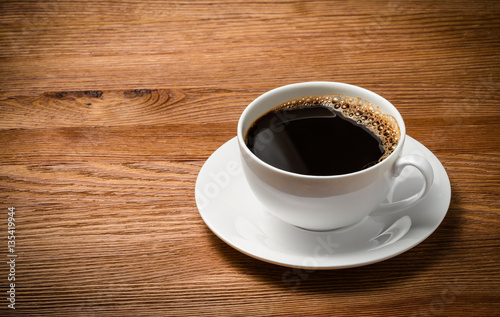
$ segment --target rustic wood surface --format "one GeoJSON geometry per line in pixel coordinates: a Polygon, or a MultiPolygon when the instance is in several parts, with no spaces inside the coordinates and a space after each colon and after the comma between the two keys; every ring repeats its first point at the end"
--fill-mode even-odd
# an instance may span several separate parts
{"type": "Polygon", "coordinates": [[[498,316],[500,309],[500,137],[500,1],[212,1],[103,0],[97,1],[0,1],[0,246],[0,315],[43,316],[498,316]],[[341,270],[305,272],[261,262],[236,251],[213,235],[199,216],[194,199],[194,187],[198,171],[212,152],[236,134],[237,119],[246,105],[263,92],[282,85],[313,80],[338,81],[358,85],[379,93],[398,107],[406,121],[408,133],[426,146],[443,162],[451,180],[452,200],[449,212],[439,229],[417,247],[392,259],[364,267],[341,270]],[[7,208],[16,207],[15,310],[8,308],[9,272],[7,241],[7,208]],[[284,276],[295,276],[300,285],[288,283],[284,276]]]}

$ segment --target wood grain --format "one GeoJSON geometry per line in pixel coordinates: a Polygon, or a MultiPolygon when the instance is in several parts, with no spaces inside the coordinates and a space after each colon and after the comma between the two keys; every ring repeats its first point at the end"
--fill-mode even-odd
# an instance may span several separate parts
{"type": "MultiPolygon", "coordinates": [[[[500,5],[493,1],[342,1],[104,1],[4,1],[0,3],[0,216],[0,244],[7,247],[7,207],[16,206],[16,310],[9,309],[7,299],[0,299],[0,316],[402,316],[496,316],[500,310],[499,242],[500,238],[500,101],[500,5]],[[194,198],[194,187],[199,170],[211,153],[236,134],[237,120],[247,104],[267,90],[290,83],[312,80],[340,81],[362,86],[387,98],[402,112],[409,133],[439,157],[450,178],[453,193],[450,208],[441,226],[420,245],[392,259],[365,267],[328,271],[310,271],[287,268],[258,261],[231,248],[214,235],[199,217],[194,198]]],[[[7,295],[9,266],[0,264],[0,290],[7,295]]],[[[7,260],[7,249],[3,248],[0,257],[7,260]]]]}

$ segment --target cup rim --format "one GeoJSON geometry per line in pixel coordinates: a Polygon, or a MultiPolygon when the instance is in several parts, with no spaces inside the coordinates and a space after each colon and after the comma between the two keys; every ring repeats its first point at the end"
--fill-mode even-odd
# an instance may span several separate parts
{"type": "MultiPolygon", "coordinates": [[[[240,145],[240,149],[244,151],[246,155],[251,157],[262,166],[275,172],[284,175],[306,179],[339,179],[367,173],[379,168],[391,161],[393,157],[399,153],[404,143],[406,136],[406,129],[404,121],[398,110],[393,104],[383,97],[374,92],[362,87],[344,83],[324,81],[309,81],[285,85],[270,90],[262,94],[251,102],[243,111],[238,121],[237,130],[237,138],[240,145]],[[247,146],[244,140],[244,136],[247,131],[243,131],[243,120],[249,113],[253,107],[264,99],[283,90],[309,86],[318,86],[323,85],[336,86],[344,89],[348,88],[358,90],[367,94],[371,94],[373,97],[378,98],[390,105],[396,114],[395,118],[398,124],[401,134],[401,138],[393,152],[386,158],[382,161],[372,166],[362,170],[345,174],[335,175],[310,175],[291,172],[275,167],[270,164],[265,162],[255,155],[247,146]]],[[[259,117],[263,115],[263,112],[259,117]]]]}

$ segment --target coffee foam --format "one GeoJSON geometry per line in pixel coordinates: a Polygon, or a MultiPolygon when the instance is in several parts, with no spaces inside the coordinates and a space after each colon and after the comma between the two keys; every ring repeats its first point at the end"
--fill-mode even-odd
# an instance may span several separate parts
{"type": "Polygon", "coordinates": [[[371,131],[380,138],[383,147],[385,152],[378,162],[383,160],[391,154],[396,148],[401,137],[399,126],[395,118],[392,116],[383,112],[380,108],[362,98],[340,95],[325,95],[323,96],[306,96],[290,100],[275,107],[272,111],[288,110],[298,108],[313,106],[322,106],[330,108],[334,113],[339,114],[346,118],[350,119],[357,123],[362,125],[371,131]]]}

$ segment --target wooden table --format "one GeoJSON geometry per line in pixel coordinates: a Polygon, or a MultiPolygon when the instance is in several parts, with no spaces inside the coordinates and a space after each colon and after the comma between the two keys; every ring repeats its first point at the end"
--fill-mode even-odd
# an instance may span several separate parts
{"type": "Polygon", "coordinates": [[[500,188],[500,2],[496,1],[207,1],[1,1],[0,28],[0,251],[0,316],[30,316],[476,316],[498,316],[500,309],[500,188]],[[352,269],[304,272],[259,261],[237,251],[217,238],[202,221],[194,200],[194,186],[201,167],[210,154],[236,134],[237,119],[247,104],[265,91],[286,84],[313,80],[337,81],[362,86],[385,97],[398,107],[406,121],[408,133],[426,146],[443,162],[451,181],[452,202],[444,222],[428,239],[409,251],[387,261],[352,269]],[[8,207],[15,207],[15,249],[8,253],[8,207]],[[14,253],[15,289],[10,292],[9,271],[14,253]],[[300,282],[295,288],[284,280],[284,274],[295,274],[300,282]],[[15,310],[8,307],[7,297],[15,293],[15,310]]]}

